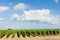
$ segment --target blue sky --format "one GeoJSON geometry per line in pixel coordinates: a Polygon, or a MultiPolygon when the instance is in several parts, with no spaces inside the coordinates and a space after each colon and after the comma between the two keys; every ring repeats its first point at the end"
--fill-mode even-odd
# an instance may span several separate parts
{"type": "Polygon", "coordinates": [[[60,7],[59,3],[60,5],[60,0],[0,0],[0,29],[9,29],[7,28],[16,29],[60,29],[60,24],[59,26],[60,22],[60,18],[59,20],[60,16],[60,7]]]}

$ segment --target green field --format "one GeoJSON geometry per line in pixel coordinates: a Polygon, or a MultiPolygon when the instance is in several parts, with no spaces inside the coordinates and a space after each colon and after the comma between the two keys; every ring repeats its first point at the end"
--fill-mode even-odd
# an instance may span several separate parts
{"type": "Polygon", "coordinates": [[[20,37],[21,34],[23,37],[28,36],[28,37],[33,36],[33,37],[41,35],[42,36],[51,35],[55,35],[60,34],[60,30],[0,30],[0,38],[4,37],[5,35],[7,38],[11,35],[12,35],[12,39],[15,35],[16,33],[18,38],[19,37],[20,37]]]}

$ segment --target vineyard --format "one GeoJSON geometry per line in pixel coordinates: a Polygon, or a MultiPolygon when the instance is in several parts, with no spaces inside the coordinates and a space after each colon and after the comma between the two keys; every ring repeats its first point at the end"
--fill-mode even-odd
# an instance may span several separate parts
{"type": "Polygon", "coordinates": [[[51,35],[55,35],[60,34],[60,30],[0,30],[0,38],[4,37],[5,35],[7,38],[11,35],[12,35],[12,39],[15,35],[16,33],[18,38],[19,37],[20,37],[21,34],[23,37],[29,36],[27,37],[34,36],[32,37],[38,36],[42,35],[41,36],[51,35]]]}

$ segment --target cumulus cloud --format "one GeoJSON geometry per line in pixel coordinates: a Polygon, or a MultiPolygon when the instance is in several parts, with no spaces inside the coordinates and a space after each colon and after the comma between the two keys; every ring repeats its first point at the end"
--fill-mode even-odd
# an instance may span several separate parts
{"type": "Polygon", "coordinates": [[[16,13],[14,13],[11,18],[13,20],[20,20],[20,16],[16,13]]]}
{"type": "Polygon", "coordinates": [[[60,1],[58,0],[53,0],[57,3],[60,1]]]}
{"type": "Polygon", "coordinates": [[[0,12],[3,12],[9,10],[9,7],[1,6],[0,7],[0,12]]]}
{"type": "Polygon", "coordinates": [[[18,15],[20,14],[14,13],[11,18],[11,20],[24,20],[23,16],[25,15],[20,15],[22,16],[18,15]]]}
{"type": "Polygon", "coordinates": [[[24,11],[24,15],[25,15],[24,19],[27,20],[40,20],[42,22],[46,22],[54,24],[59,23],[60,20],[58,16],[53,15],[49,12],[51,11],[47,9],[44,9],[40,10],[36,10],[24,11]]]}
{"type": "Polygon", "coordinates": [[[55,15],[53,15],[49,12],[51,11],[47,9],[44,9],[40,10],[34,10],[24,11],[24,12],[23,16],[19,16],[18,14],[15,14],[11,17],[14,19],[19,20],[23,20],[21,19],[26,20],[39,20],[41,22],[46,22],[54,24],[58,24],[60,21],[59,17],[60,19],[60,17],[55,15]]]}
{"type": "Polygon", "coordinates": [[[22,10],[26,9],[27,5],[23,3],[20,3],[16,5],[12,8],[15,10],[22,10]]]}

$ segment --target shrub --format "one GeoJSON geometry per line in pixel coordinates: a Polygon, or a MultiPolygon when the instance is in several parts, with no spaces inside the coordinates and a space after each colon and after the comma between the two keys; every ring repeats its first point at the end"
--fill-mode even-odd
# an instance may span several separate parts
{"type": "Polygon", "coordinates": [[[6,30],[5,33],[6,37],[8,38],[12,33],[12,31],[10,30],[6,30]]]}
{"type": "Polygon", "coordinates": [[[21,33],[22,32],[18,30],[17,32],[17,36],[20,37],[21,33]]]}
{"type": "Polygon", "coordinates": [[[21,31],[22,36],[25,37],[26,35],[26,31],[22,30],[24,31],[21,31]]]}
{"type": "Polygon", "coordinates": [[[14,37],[17,32],[15,31],[17,30],[12,30],[12,39],[14,37]]]}
{"type": "Polygon", "coordinates": [[[12,33],[12,39],[15,35],[16,33],[19,38],[20,36],[21,35],[24,37],[28,36],[28,37],[32,36],[36,37],[35,36],[43,35],[41,36],[46,35],[53,35],[60,34],[60,30],[12,30],[8,29],[10,30],[0,30],[0,38],[4,37],[5,36],[8,38],[12,33]]]}
{"type": "Polygon", "coordinates": [[[26,34],[29,38],[31,34],[31,33],[30,29],[28,32],[26,29],[26,34]]]}

